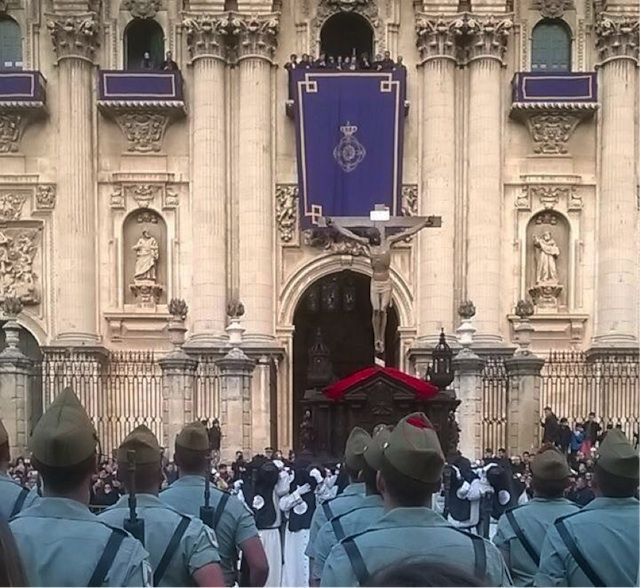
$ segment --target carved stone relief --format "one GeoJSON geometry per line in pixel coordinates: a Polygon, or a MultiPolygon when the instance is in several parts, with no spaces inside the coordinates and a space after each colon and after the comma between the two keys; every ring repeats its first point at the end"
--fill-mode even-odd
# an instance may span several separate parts
{"type": "Polygon", "coordinates": [[[544,18],[561,18],[565,11],[573,10],[575,9],[573,0],[533,0],[533,8],[539,11],[544,18]]]}
{"type": "Polygon", "coordinates": [[[56,54],[58,58],[73,56],[81,57],[93,61],[96,50],[99,45],[100,33],[99,22],[95,13],[88,13],[79,15],[48,15],[47,25],[56,54]]]}
{"type": "Polygon", "coordinates": [[[115,116],[116,121],[125,136],[127,140],[127,151],[140,153],[159,152],[162,146],[162,141],[169,119],[169,115],[150,112],[142,112],[140,113],[122,113],[115,116]]]}
{"type": "Polygon", "coordinates": [[[39,277],[35,270],[35,262],[39,247],[39,229],[23,228],[2,228],[0,232],[0,297],[2,301],[6,297],[17,297],[26,305],[34,305],[40,303],[40,292],[39,277]]]}
{"type": "Polygon", "coordinates": [[[212,55],[224,58],[226,57],[226,45],[228,41],[229,33],[229,20],[227,15],[216,15],[188,14],[183,19],[182,26],[186,33],[187,46],[192,59],[198,57],[205,55],[212,55]]]}
{"type": "Polygon", "coordinates": [[[0,193],[0,222],[13,221],[20,219],[22,213],[22,209],[29,193],[25,191],[2,190],[0,193]]]}
{"type": "Polygon", "coordinates": [[[600,59],[603,61],[615,58],[626,57],[638,60],[639,56],[640,36],[640,23],[636,15],[614,15],[606,13],[602,13],[596,21],[595,30],[597,36],[596,45],[600,59]]]}
{"type": "Polygon", "coordinates": [[[278,228],[281,242],[286,243],[290,243],[294,240],[297,223],[298,210],[297,206],[298,194],[298,186],[295,184],[278,184],[276,187],[276,224],[278,228]]]}
{"type": "Polygon", "coordinates": [[[336,231],[332,229],[327,230],[313,229],[309,229],[303,232],[305,245],[311,247],[321,249],[336,254],[342,254],[356,256],[367,256],[367,248],[365,245],[346,239],[336,231]]]}
{"type": "Polygon", "coordinates": [[[0,153],[13,153],[18,151],[19,142],[21,137],[24,126],[24,118],[22,115],[15,113],[6,113],[4,114],[0,114],[0,153]]]}
{"type": "Polygon", "coordinates": [[[35,206],[36,210],[49,211],[55,209],[56,199],[56,186],[53,184],[41,184],[36,187],[35,196],[35,206]]]}
{"type": "Polygon", "coordinates": [[[129,11],[132,17],[137,18],[154,18],[156,14],[161,8],[161,0],[123,0],[122,6],[125,10],[129,11]]]}
{"type": "Polygon", "coordinates": [[[418,213],[418,186],[415,184],[407,184],[402,186],[402,202],[401,211],[403,216],[416,216],[418,213]]]}
{"type": "Polygon", "coordinates": [[[116,184],[114,191],[110,194],[110,207],[117,209],[122,209],[126,208],[127,200],[133,200],[141,208],[146,208],[153,204],[166,209],[172,209],[177,207],[179,203],[179,195],[174,189],[163,183],[126,183],[116,184]]]}
{"type": "Polygon", "coordinates": [[[504,15],[499,17],[491,16],[478,17],[474,15],[464,15],[454,21],[452,26],[454,31],[462,40],[463,60],[467,61],[483,57],[491,57],[502,61],[507,48],[507,41],[513,27],[513,20],[508,16],[504,15]]]}
{"type": "Polygon", "coordinates": [[[237,41],[237,45],[235,48],[237,52],[237,57],[250,56],[264,56],[268,58],[272,58],[277,47],[279,28],[279,22],[278,15],[274,14],[268,15],[230,15],[230,32],[237,41]]]}
{"type": "Polygon", "coordinates": [[[581,119],[578,115],[556,111],[548,111],[542,113],[533,115],[527,118],[527,126],[534,144],[534,152],[538,154],[567,154],[567,143],[581,119]]]}
{"type": "Polygon", "coordinates": [[[426,60],[430,58],[444,56],[455,58],[457,50],[456,43],[456,33],[453,27],[454,21],[449,19],[437,18],[422,14],[417,16],[416,21],[417,46],[422,60],[426,60]]]}

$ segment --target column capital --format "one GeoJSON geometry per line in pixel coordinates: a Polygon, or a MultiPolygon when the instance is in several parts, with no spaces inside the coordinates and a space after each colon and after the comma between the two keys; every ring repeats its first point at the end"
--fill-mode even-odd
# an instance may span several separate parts
{"type": "Polygon", "coordinates": [[[260,15],[247,15],[233,13],[229,15],[231,32],[237,39],[237,59],[248,57],[258,57],[265,58],[271,61],[277,47],[279,28],[279,14],[275,13],[260,15]]]}
{"type": "Polygon", "coordinates": [[[229,14],[183,13],[182,27],[186,34],[187,45],[192,61],[204,57],[212,57],[226,61],[230,26],[229,14]]]}
{"type": "Polygon", "coordinates": [[[596,39],[596,48],[601,61],[599,65],[603,65],[608,62],[621,59],[633,60],[637,65],[639,58],[640,32],[638,15],[604,13],[598,14],[595,25],[596,39]]]}
{"type": "Polygon", "coordinates": [[[458,16],[453,25],[454,31],[464,39],[463,48],[464,59],[467,63],[482,59],[492,59],[503,63],[503,58],[507,48],[508,38],[513,27],[512,15],[508,14],[480,16],[470,13],[463,13],[458,16]]]}
{"type": "Polygon", "coordinates": [[[456,55],[457,53],[456,40],[459,34],[454,27],[456,19],[452,18],[444,18],[440,16],[421,13],[416,15],[416,28],[417,40],[416,42],[422,63],[435,59],[449,59],[455,62],[457,61],[456,55]]]}
{"type": "Polygon", "coordinates": [[[99,36],[100,30],[99,21],[95,12],[69,15],[47,14],[47,25],[56,54],[59,61],[65,58],[72,58],[83,59],[93,64],[96,51],[100,44],[99,36]]]}

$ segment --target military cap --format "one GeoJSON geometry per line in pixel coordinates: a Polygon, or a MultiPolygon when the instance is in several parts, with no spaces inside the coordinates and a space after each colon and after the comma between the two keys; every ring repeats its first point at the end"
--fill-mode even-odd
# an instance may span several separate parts
{"type": "Polygon", "coordinates": [[[185,426],[180,432],[176,438],[175,444],[182,448],[194,451],[209,451],[209,440],[206,428],[201,422],[197,421],[185,426]]]}
{"type": "Polygon", "coordinates": [[[384,424],[382,427],[378,426],[374,429],[374,433],[370,442],[367,446],[364,453],[364,458],[367,464],[372,468],[376,470],[380,470],[382,462],[382,458],[384,447],[384,445],[388,442],[392,429],[384,424]]]}
{"type": "Polygon", "coordinates": [[[621,429],[615,428],[608,431],[599,448],[599,456],[597,464],[601,469],[616,476],[637,480],[639,477],[639,456],[637,450],[634,449],[624,434],[621,429]]]}
{"type": "Polygon", "coordinates": [[[424,413],[417,412],[409,415],[400,420],[390,435],[384,447],[382,467],[383,469],[385,461],[401,474],[409,478],[420,482],[429,483],[437,482],[441,476],[445,461],[437,434],[431,423],[424,413]]]}
{"type": "Polygon", "coordinates": [[[117,452],[117,461],[120,463],[128,463],[128,451],[134,451],[134,464],[139,465],[158,463],[161,461],[161,449],[156,437],[150,429],[144,425],[140,425],[130,432],[120,445],[117,452]]]}
{"type": "Polygon", "coordinates": [[[9,439],[8,433],[1,419],[0,420],[0,446],[8,443],[9,439]]]}
{"type": "Polygon", "coordinates": [[[554,447],[547,447],[536,454],[531,463],[531,471],[534,477],[543,480],[561,480],[569,477],[571,473],[566,457],[559,450],[554,447]]]}
{"type": "Polygon", "coordinates": [[[97,435],[95,429],[81,403],[71,388],[65,388],[54,400],[35,426],[31,440],[31,447],[32,453],[36,460],[42,464],[52,467],[70,467],[81,463],[95,453],[97,442],[97,435]]]}
{"type": "Polygon", "coordinates": [[[363,468],[366,462],[364,460],[364,452],[371,439],[370,435],[363,429],[359,427],[354,427],[351,432],[347,440],[345,448],[345,464],[350,470],[359,471],[363,468]]]}

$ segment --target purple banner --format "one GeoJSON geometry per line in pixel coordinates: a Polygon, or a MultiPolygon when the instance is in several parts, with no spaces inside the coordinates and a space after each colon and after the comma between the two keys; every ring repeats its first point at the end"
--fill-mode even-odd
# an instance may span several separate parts
{"type": "Polygon", "coordinates": [[[518,73],[514,76],[513,86],[513,101],[525,103],[529,102],[597,102],[597,87],[596,74],[587,72],[558,72],[554,73],[540,72],[518,73]]]}
{"type": "Polygon", "coordinates": [[[297,69],[292,71],[296,122],[300,209],[302,229],[316,225],[320,216],[367,216],[377,203],[389,206],[393,215],[399,214],[402,182],[402,166],[406,69],[380,72],[351,72],[297,69]]]}
{"type": "Polygon", "coordinates": [[[150,101],[182,101],[182,78],[179,71],[118,71],[100,70],[99,75],[99,99],[103,101],[125,101],[129,100],[150,101]]]}
{"type": "Polygon", "coordinates": [[[38,71],[0,70],[0,101],[5,102],[44,102],[45,96],[45,82],[43,77],[38,71]]]}

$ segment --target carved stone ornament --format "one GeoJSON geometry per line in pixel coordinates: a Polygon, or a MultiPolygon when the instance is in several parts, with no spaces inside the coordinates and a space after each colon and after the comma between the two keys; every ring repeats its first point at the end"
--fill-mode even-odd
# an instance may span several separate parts
{"type": "Polygon", "coordinates": [[[0,0],[0,14],[2,13],[6,13],[8,6],[8,1],[10,0],[0,0]]]}
{"type": "Polygon", "coordinates": [[[230,29],[231,33],[237,40],[237,54],[238,58],[249,56],[262,56],[271,59],[273,56],[277,47],[277,42],[279,30],[279,20],[277,14],[261,15],[248,15],[230,14],[230,29]]]}
{"type": "Polygon", "coordinates": [[[638,61],[639,57],[640,35],[640,23],[637,15],[615,15],[603,13],[596,19],[595,30],[597,36],[596,45],[601,62],[622,58],[627,58],[638,61]]]}
{"type": "Polygon", "coordinates": [[[373,19],[377,18],[378,12],[377,2],[374,0],[321,0],[317,10],[317,15],[319,19],[324,19],[331,15],[341,12],[353,12],[361,14],[366,17],[373,19]]]}
{"type": "Polygon", "coordinates": [[[36,187],[35,198],[35,208],[38,210],[52,210],[55,208],[56,200],[56,186],[53,184],[41,184],[36,187]]]}
{"type": "Polygon", "coordinates": [[[0,220],[2,222],[19,220],[21,216],[23,206],[28,195],[24,192],[8,191],[2,191],[0,194],[0,220]]]}
{"type": "Polygon", "coordinates": [[[169,303],[168,310],[174,320],[179,320],[183,321],[186,320],[188,313],[188,308],[187,304],[184,299],[176,298],[172,298],[169,303]]]}
{"type": "Polygon", "coordinates": [[[156,14],[161,8],[161,0],[123,0],[122,6],[125,10],[129,11],[132,17],[145,19],[154,18],[156,14]]]}
{"type": "Polygon", "coordinates": [[[402,186],[402,216],[416,216],[418,213],[418,186],[415,184],[407,184],[402,186]]]}
{"type": "Polygon", "coordinates": [[[513,27],[513,21],[507,14],[499,17],[491,16],[480,17],[469,14],[464,14],[455,20],[452,25],[453,29],[457,35],[461,37],[461,44],[464,62],[482,58],[494,58],[501,62],[506,51],[508,38],[513,27]]]}
{"type": "Polygon", "coordinates": [[[40,300],[40,294],[37,287],[38,277],[33,268],[34,260],[37,250],[38,230],[32,229],[5,229],[0,232],[0,299],[4,300],[7,297],[17,297],[25,304],[38,304],[40,300]]]}
{"type": "Polygon", "coordinates": [[[19,143],[24,127],[24,116],[15,113],[0,114],[0,153],[14,153],[18,151],[19,143]]]}
{"type": "Polygon", "coordinates": [[[515,309],[515,314],[521,319],[526,319],[530,317],[534,314],[534,306],[530,301],[521,299],[518,302],[515,309]]]}
{"type": "Polygon", "coordinates": [[[186,33],[186,37],[187,45],[191,58],[195,59],[202,56],[214,56],[224,58],[226,57],[226,45],[229,39],[230,23],[228,15],[185,15],[182,23],[182,27],[186,33]]]}
{"type": "Polygon", "coordinates": [[[80,15],[48,15],[47,25],[58,60],[65,57],[80,57],[93,61],[96,49],[99,45],[99,22],[95,13],[89,13],[80,15]]]}
{"type": "Polygon", "coordinates": [[[123,189],[120,185],[110,196],[110,204],[111,208],[120,209],[125,209],[125,199],[123,189]]]}
{"type": "Polygon", "coordinates": [[[280,240],[284,243],[290,243],[294,238],[296,229],[298,190],[297,184],[278,184],[276,187],[276,223],[280,236],[280,240]]]}
{"type": "Polygon", "coordinates": [[[128,141],[127,151],[140,153],[159,152],[161,149],[162,141],[169,119],[168,115],[156,113],[129,113],[116,114],[116,121],[128,141]]]}
{"type": "Polygon", "coordinates": [[[129,185],[125,187],[125,193],[136,201],[139,206],[143,208],[148,207],[151,202],[155,199],[162,189],[163,186],[151,184],[136,184],[134,185],[129,185]]]}
{"type": "Polygon", "coordinates": [[[173,209],[178,207],[179,203],[179,196],[178,192],[173,191],[171,188],[167,187],[164,192],[163,204],[163,208],[168,209],[173,209]]]}
{"type": "Polygon", "coordinates": [[[573,0],[534,0],[533,5],[534,9],[539,11],[544,18],[561,18],[566,11],[575,9],[573,0]]]}
{"type": "Polygon", "coordinates": [[[433,58],[442,57],[449,57],[455,60],[457,51],[456,44],[456,39],[457,33],[453,27],[454,21],[449,19],[445,19],[438,17],[433,17],[423,14],[419,14],[416,19],[417,46],[422,60],[425,61],[433,58]]]}
{"type": "Polygon", "coordinates": [[[551,110],[530,116],[527,120],[527,126],[532,139],[534,143],[534,152],[538,154],[567,154],[567,143],[572,135],[581,118],[580,116],[566,112],[556,111],[551,110]]]}
{"type": "Polygon", "coordinates": [[[321,249],[334,254],[340,254],[356,256],[366,256],[368,251],[367,246],[352,240],[347,240],[334,229],[309,229],[303,232],[304,238],[304,245],[311,247],[321,249]]]}
{"type": "Polygon", "coordinates": [[[471,300],[465,300],[460,303],[457,311],[459,316],[463,319],[468,320],[474,317],[476,313],[476,308],[474,304],[471,300]]]}
{"type": "Polygon", "coordinates": [[[568,207],[575,195],[575,186],[568,185],[544,184],[542,185],[529,185],[524,189],[529,193],[530,197],[539,201],[545,209],[552,209],[558,204],[561,199],[566,199],[568,207]]]}

